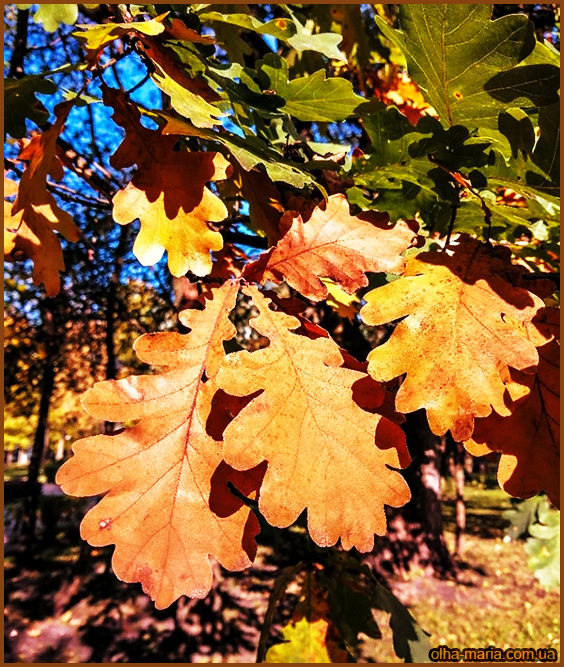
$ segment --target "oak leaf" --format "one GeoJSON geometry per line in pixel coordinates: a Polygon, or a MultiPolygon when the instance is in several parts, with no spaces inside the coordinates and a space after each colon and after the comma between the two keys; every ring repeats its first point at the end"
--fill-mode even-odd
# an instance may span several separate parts
{"type": "Polygon", "coordinates": [[[224,353],[222,343],[234,336],[235,330],[228,317],[237,296],[237,283],[229,282],[208,292],[204,310],[183,311],[179,316],[183,324],[191,329],[190,334],[162,333],[144,335],[136,341],[134,348],[139,358],[146,363],[167,367],[161,375],[134,376],[124,380],[100,382],[85,395],[83,405],[92,416],[112,421],[140,420],[136,425],[117,435],[99,435],[78,441],[73,447],[74,457],[60,469],[56,480],[67,494],[85,496],[108,492],[101,502],[85,516],[80,534],[94,546],[116,544],[113,566],[118,577],[129,582],[140,581],[159,609],[166,607],[182,594],[204,598],[212,584],[211,554],[228,570],[241,570],[252,562],[256,549],[254,537],[258,531],[257,520],[226,487],[229,480],[246,495],[257,492],[265,466],[238,473],[222,462],[222,444],[207,433],[206,426],[216,388],[214,379],[224,353]]]}
{"type": "Polygon", "coordinates": [[[73,103],[65,102],[55,106],[56,121],[49,129],[39,135],[35,135],[20,152],[19,159],[30,161],[20,180],[16,199],[10,211],[5,209],[5,248],[10,258],[31,258],[34,264],[33,279],[35,285],[44,283],[47,296],[54,296],[58,293],[60,285],[59,272],[65,268],[60,242],[55,232],[62,234],[69,241],[78,241],[79,231],[70,215],[59,207],[54,197],[46,188],[48,174],[57,181],[63,177],[63,168],[56,155],[56,142],[73,103]]]}
{"type": "Polygon", "coordinates": [[[205,186],[205,182],[226,178],[232,167],[221,154],[214,152],[189,152],[173,150],[177,139],[143,127],[140,122],[140,113],[136,106],[127,102],[118,90],[104,88],[104,102],[114,108],[113,119],[126,130],[125,138],[111,159],[112,166],[119,169],[137,164],[138,169],[128,186],[113,198],[113,218],[120,224],[128,224],[138,217],[141,223],[141,230],[134,243],[133,252],[144,266],[152,265],[160,260],[166,249],[168,253],[168,265],[173,276],[180,277],[189,271],[199,276],[210,274],[212,266],[210,250],[220,250],[223,246],[222,235],[210,229],[206,222],[219,222],[227,216],[227,209],[220,199],[205,186]]]}
{"type": "Polygon", "coordinates": [[[82,32],[72,32],[73,36],[82,43],[86,53],[86,61],[91,66],[95,66],[98,61],[100,56],[107,45],[117,39],[127,35],[138,37],[142,35],[156,35],[162,33],[165,29],[163,22],[169,12],[167,12],[148,21],[127,23],[84,24],[76,26],[84,31],[82,32]]]}
{"type": "Polygon", "coordinates": [[[247,279],[263,284],[267,279],[279,283],[284,280],[304,296],[316,301],[327,298],[328,291],[321,278],[330,278],[340,285],[348,295],[368,284],[365,272],[378,272],[401,273],[406,262],[400,254],[412,245],[417,235],[407,222],[399,221],[393,228],[389,224],[389,216],[384,213],[371,212],[351,217],[349,205],[343,193],[329,196],[327,203],[317,206],[308,221],[304,223],[300,214],[290,210],[280,219],[280,226],[283,236],[276,246],[260,256],[258,260],[246,268],[244,275],[247,279]]]}
{"type": "Polygon", "coordinates": [[[510,412],[504,402],[505,381],[509,367],[520,370],[532,369],[538,365],[537,347],[549,340],[533,323],[533,318],[544,305],[541,299],[525,289],[513,285],[505,279],[504,274],[514,272],[508,249],[489,250],[486,244],[462,234],[452,253],[427,252],[408,258],[405,273],[400,279],[374,290],[365,296],[367,304],[361,311],[361,317],[368,325],[379,325],[403,318],[388,341],[369,354],[369,372],[377,381],[387,381],[406,373],[406,377],[396,397],[396,408],[403,413],[425,408],[431,430],[440,436],[450,429],[455,440],[462,441],[471,437],[475,417],[487,417],[493,408],[502,416],[510,412]]]}
{"type": "Polygon", "coordinates": [[[488,418],[477,420],[472,438],[465,443],[466,450],[477,457],[496,451],[501,452],[498,473],[498,479],[501,487],[510,494],[522,498],[529,498],[543,489],[554,505],[560,507],[560,426],[559,379],[560,361],[559,327],[560,310],[548,308],[544,325],[555,335],[554,339],[538,349],[539,361],[537,374],[531,376],[518,371],[512,371],[512,382],[505,397],[506,405],[511,414],[505,418],[493,412],[488,418]],[[530,394],[520,397],[523,387],[529,388],[530,394]]]}
{"type": "Polygon", "coordinates": [[[319,337],[313,340],[292,332],[300,326],[300,319],[269,308],[270,300],[262,295],[256,287],[248,286],[244,290],[261,314],[252,320],[253,328],[271,341],[267,347],[254,352],[242,351],[228,354],[218,374],[218,385],[230,395],[241,396],[264,390],[245,407],[227,427],[224,433],[224,460],[238,470],[249,469],[267,459],[268,467],[261,490],[259,509],[269,523],[278,527],[290,526],[307,507],[309,533],[319,546],[332,546],[341,537],[343,548],[367,551],[373,548],[374,534],[384,535],[386,524],[384,505],[401,506],[410,499],[409,489],[400,474],[387,466],[401,467],[409,461],[403,433],[399,427],[381,416],[363,411],[353,400],[353,384],[366,375],[341,366],[344,356],[331,338],[319,337]]]}

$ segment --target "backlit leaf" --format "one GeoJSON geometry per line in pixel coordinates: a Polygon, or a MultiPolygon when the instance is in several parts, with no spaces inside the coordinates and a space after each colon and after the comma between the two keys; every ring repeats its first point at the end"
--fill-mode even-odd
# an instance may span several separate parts
{"type": "Polygon", "coordinates": [[[339,121],[353,115],[359,104],[365,103],[365,99],[355,94],[350,82],[341,78],[334,78],[326,79],[326,73],[322,70],[315,72],[311,76],[288,80],[288,65],[284,59],[274,54],[268,54],[260,63],[260,71],[265,77],[268,82],[263,86],[273,91],[285,100],[285,105],[279,110],[304,121],[339,121]]]}
{"type": "Polygon", "coordinates": [[[205,186],[205,182],[226,178],[230,165],[220,154],[213,152],[191,152],[173,151],[176,138],[162,136],[160,131],[148,130],[140,124],[140,112],[135,105],[127,103],[119,91],[105,88],[103,101],[114,108],[114,120],[127,130],[124,140],[110,160],[115,168],[125,168],[137,163],[137,171],[128,186],[114,197],[113,217],[120,224],[128,224],[138,217],[141,223],[141,230],[132,249],[142,265],[152,265],[159,261],[167,249],[170,272],[178,277],[190,271],[197,275],[208,275],[212,266],[210,251],[222,249],[222,236],[207,226],[208,221],[222,221],[227,215],[226,205],[205,186]]]}
{"type": "Polygon", "coordinates": [[[520,370],[532,369],[538,365],[537,347],[549,340],[533,323],[533,319],[544,304],[540,298],[520,287],[513,286],[503,275],[512,269],[507,249],[500,248],[492,251],[475,239],[462,235],[451,253],[427,252],[408,258],[405,272],[400,279],[374,290],[365,296],[368,303],[360,312],[366,324],[377,325],[403,318],[388,341],[369,354],[369,372],[377,381],[387,381],[406,373],[406,377],[396,397],[396,408],[403,413],[425,408],[431,430],[440,436],[450,429],[455,440],[467,440],[472,434],[475,417],[487,417],[493,408],[502,416],[510,413],[504,401],[505,380],[509,367],[520,370]]]}
{"type": "Polygon", "coordinates": [[[34,264],[33,279],[36,285],[43,283],[48,296],[53,296],[58,293],[60,285],[59,272],[64,270],[64,262],[60,243],[55,232],[62,234],[69,241],[78,241],[79,231],[70,215],[59,207],[54,197],[46,188],[48,175],[57,180],[63,178],[63,168],[56,155],[56,142],[73,103],[65,102],[55,106],[56,123],[42,134],[34,136],[20,153],[19,160],[29,160],[29,165],[23,174],[19,185],[18,194],[11,211],[11,216],[15,216],[21,221],[11,241],[12,247],[10,251],[12,258],[31,258],[34,264]]]}
{"type": "Polygon", "coordinates": [[[347,663],[348,654],[346,650],[340,647],[339,634],[334,623],[330,617],[330,609],[326,599],[326,591],[318,583],[314,573],[307,573],[304,582],[301,599],[296,608],[291,621],[282,629],[283,643],[276,644],[268,650],[265,663],[347,663]]]}
{"type": "Polygon", "coordinates": [[[404,4],[400,5],[399,30],[392,29],[381,17],[375,17],[379,27],[389,39],[399,46],[406,57],[410,75],[423,90],[432,106],[436,109],[442,122],[449,125],[465,124],[471,127],[497,127],[498,113],[510,106],[551,104],[555,102],[556,88],[554,84],[559,78],[558,68],[550,64],[519,65],[535,48],[534,26],[524,15],[515,14],[491,21],[491,5],[481,4],[404,4]]]}
{"type": "Polygon", "coordinates": [[[314,300],[325,299],[329,293],[320,277],[334,279],[349,295],[368,283],[366,272],[380,272],[401,273],[406,262],[400,255],[417,239],[417,233],[404,221],[399,222],[393,227],[389,225],[389,217],[385,214],[373,212],[351,217],[349,204],[343,194],[329,196],[328,203],[317,206],[309,220],[304,223],[300,214],[292,211],[285,213],[280,222],[281,231],[284,235],[275,247],[265,253],[255,262],[246,267],[244,275],[247,279],[262,283],[269,279],[280,283],[283,279],[305,296],[314,300]]]}
{"type": "Polygon", "coordinates": [[[76,26],[85,32],[74,32],[73,36],[85,46],[87,61],[92,64],[96,62],[106,45],[123,36],[129,34],[156,35],[162,33],[165,29],[163,21],[167,14],[164,14],[148,21],[128,23],[87,24],[76,26]]]}
{"type": "Polygon", "coordinates": [[[560,423],[559,378],[560,364],[559,324],[560,311],[556,309],[546,311],[543,329],[551,332],[556,338],[538,349],[539,361],[537,374],[531,376],[515,371],[511,373],[513,381],[528,388],[530,393],[522,398],[506,395],[505,400],[510,416],[502,417],[495,413],[484,419],[477,420],[472,438],[464,444],[471,455],[480,456],[495,451],[501,452],[498,473],[499,484],[508,493],[517,497],[528,498],[544,490],[554,505],[560,507],[560,423]]]}
{"type": "Polygon", "coordinates": [[[525,551],[530,556],[528,564],[535,576],[546,590],[551,590],[560,586],[560,513],[549,506],[544,497],[539,504],[537,512],[537,522],[528,527],[531,537],[526,540],[525,551]]]}
{"type": "Polygon", "coordinates": [[[162,333],[144,335],[136,341],[134,348],[142,362],[167,367],[160,375],[134,376],[124,380],[97,383],[84,397],[83,405],[92,416],[111,421],[139,420],[138,424],[117,435],[85,438],[73,446],[74,456],[58,472],[57,481],[66,493],[79,496],[106,494],[102,501],[86,515],[81,526],[81,535],[95,546],[115,544],[113,567],[118,577],[129,582],[140,581],[159,609],[166,607],[180,596],[205,597],[213,583],[209,556],[213,555],[227,569],[240,570],[251,564],[256,550],[254,539],[259,527],[255,517],[226,487],[229,480],[246,495],[258,491],[264,467],[243,473],[232,470],[222,462],[221,443],[208,434],[206,427],[216,387],[214,379],[224,354],[222,342],[234,336],[235,330],[227,316],[235,304],[237,285],[229,281],[223,287],[211,290],[204,301],[205,310],[183,310],[179,319],[192,330],[190,334],[162,333]]]}
{"type": "Polygon", "coordinates": [[[322,337],[313,340],[291,332],[301,325],[298,319],[269,308],[270,300],[261,295],[257,288],[248,286],[244,290],[261,314],[251,322],[254,329],[270,340],[269,346],[252,353],[241,351],[229,355],[218,375],[218,383],[227,393],[237,396],[249,395],[258,390],[265,390],[240,412],[224,432],[224,459],[237,470],[249,469],[267,459],[268,466],[259,501],[260,512],[272,526],[285,527],[293,523],[304,509],[308,509],[308,528],[312,539],[321,546],[334,545],[340,537],[345,550],[354,546],[361,551],[368,551],[373,547],[374,533],[384,534],[386,525],[384,505],[400,506],[409,500],[409,491],[401,475],[388,467],[402,467],[409,460],[402,431],[385,418],[364,411],[352,400],[354,383],[366,375],[340,366],[344,362],[340,350],[331,339],[322,337]]]}
{"type": "Polygon", "coordinates": [[[34,23],[41,23],[47,32],[55,32],[61,24],[73,25],[76,21],[78,17],[78,4],[51,4],[43,3],[38,5],[38,9],[34,16],[34,23]]]}

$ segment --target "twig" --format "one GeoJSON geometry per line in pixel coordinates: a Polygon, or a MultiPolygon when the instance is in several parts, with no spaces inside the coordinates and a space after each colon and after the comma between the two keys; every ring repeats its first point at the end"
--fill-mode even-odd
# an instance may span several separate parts
{"type": "Polygon", "coordinates": [[[225,230],[221,232],[223,238],[226,242],[238,244],[260,249],[266,249],[269,247],[267,237],[254,236],[238,232],[225,230]]]}
{"type": "Polygon", "coordinates": [[[108,200],[96,199],[77,194],[74,190],[62,184],[55,183],[51,181],[47,181],[47,187],[50,191],[54,191],[61,199],[71,202],[93,207],[106,209],[111,208],[111,202],[108,200]]]}
{"type": "Polygon", "coordinates": [[[278,603],[290,583],[304,566],[304,562],[300,562],[295,565],[285,569],[283,573],[275,580],[273,589],[269,599],[268,605],[261,631],[257,652],[256,664],[264,662],[266,655],[266,645],[278,603]]]}

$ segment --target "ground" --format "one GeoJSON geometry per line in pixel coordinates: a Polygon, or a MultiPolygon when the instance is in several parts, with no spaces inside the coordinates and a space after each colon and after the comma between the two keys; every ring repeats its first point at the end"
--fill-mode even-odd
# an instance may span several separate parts
{"type": "MultiPolygon", "coordinates": [[[[271,586],[280,566],[279,554],[261,546],[257,566],[243,573],[232,574],[217,570],[219,584],[204,601],[181,601],[168,609],[157,612],[138,586],[119,583],[108,566],[111,549],[93,550],[81,572],[77,546],[69,546],[68,536],[59,531],[56,543],[44,545],[33,567],[18,567],[14,553],[5,559],[5,602],[6,662],[254,662],[259,633],[271,586]]],[[[397,596],[408,606],[423,628],[431,633],[431,646],[445,644],[451,647],[553,647],[559,651],[559,592],[545,592],[529,570],[523,543],[504,540],[502,511],[510,507],[508,498],[502,491],[468,487],[468,533],[459,581],[437,580],[413,572],[408,578],[390,582],[397,596]]],[[[379,612],[377,619],[384,634],[381,641],[366,640],[365,659],[370,662],[400,662],[393,651],[387,615],[379,612]]],[[[60,524],[70,514],[68,498],[56,497],[44,504],[42,516],[48,521],[55,515],[60,524]]],[[[453,547],[452,503],[446,501],[444,511],[449,547],[453,547]]],[[[278,623],[290,614],[297,590],[290,589],[290,598],[277,615],[278,623]]],[[[79,544],[76,532],[70,538],[79,544]]]]}

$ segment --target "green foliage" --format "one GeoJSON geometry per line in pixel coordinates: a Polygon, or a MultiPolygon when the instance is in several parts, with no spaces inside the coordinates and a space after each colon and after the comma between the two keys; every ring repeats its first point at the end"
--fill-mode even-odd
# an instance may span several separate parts
{"type": "Polygon", "coordinates": [[[548,590],[559,587],[560,583],[560,512],[552,507],[545,496],[536,496],[531,499],[516,503],[513,509],[504,512],[504,518],[511,522],[505,532],[514,539],[529,534],[525,547],[525,551],[530,557],[528,562],[531,570],[544,588],[548,590]]]}
{"type": "Polygon", "coordinates": [[[40,4],[38,9],[34,16],[35,23],[41,23],[47,32],[55,32],[61,24],[73,25],[76,21],[78,17],[78,4],[40,4]]]}
{"type": "Polygon", "coordinates": [[[560,513],[552,508],[544,498],[537,511],[537,521],[529,526],[530,537],[525,546],[525,550],[530,557],[529,565],[535,576],[546,590],[560,587],[560,513]]]}
{"type": "Polygon", "coordinates": [[[4,93],[5,129],[13,138],[22,138],[26,132],[25,120],[29,119],[38,125],[43,125],[48,121],[49,115],[43,104],[34,96],[38,93],[50,95],[56,93],[57,88],[51,80],[37,76],[30,76],[22,79],[4,79],[4,93]]]}
{"type": "Polygon", "coordinates": [[[490,22],[491,11],[489,5],[408,5],[400,5],[400,30],[394,30],[380,17],[375,18],[382,32],[400,47],[406,56],[410,75],[426,93],[431,104],[437,111],[442,122],[450,125],[465,124],[472,128],[497,128],[498,114],[510,104],[514,106],[530,104],[538,106],[554,103],[557,99],[555,84],[559,76],[557,67],[549,64],[526,65],[522,61],[535,49],[535,37],[532,23],[524,16],[515,14],[490,22]]]}
{"type": "Polygon", "coordinates": [[[345,80],[337,78],[326,79],[326,74],[322,69],[307,77],[303,77],[288,81],[288,66],[285,60],[275,54],[268,54],[258,65],[260,72],[266,76],[267,83],[264,84],[264,88],[270,89],[285,100],[285,105],[280,109],[302,121],[335,121],[342,120],[353,114],[355,110],[364,100],[353,92],[352,84],[345,80]]]}

